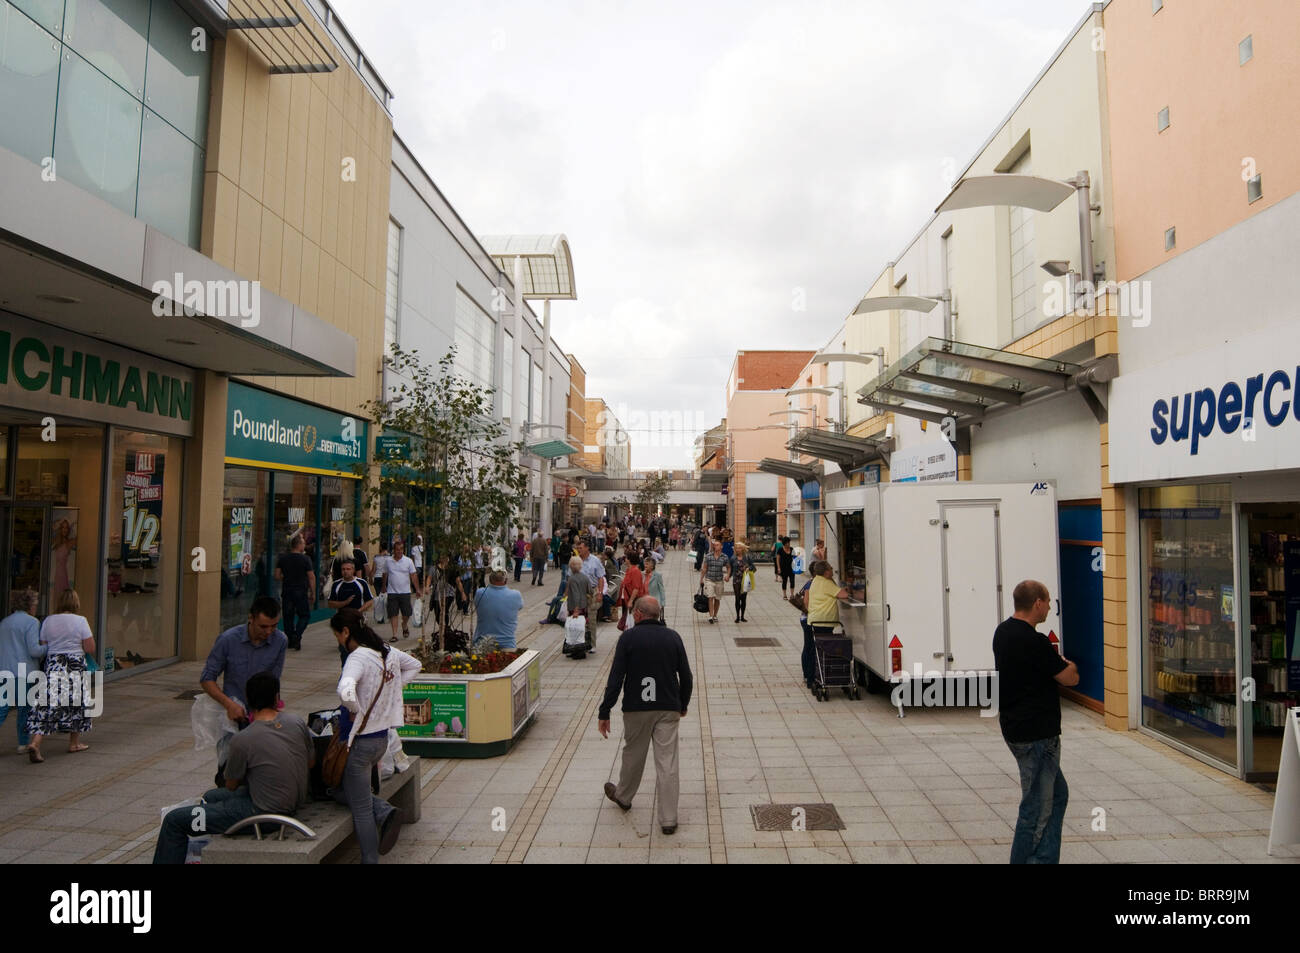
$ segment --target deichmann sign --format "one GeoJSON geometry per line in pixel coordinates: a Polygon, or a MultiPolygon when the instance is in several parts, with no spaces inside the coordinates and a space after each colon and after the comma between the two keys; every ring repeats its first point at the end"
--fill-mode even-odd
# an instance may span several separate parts
{"type": "Polygon", "coordinates": [[[1132,374],[1122,374],[1110,384],[1110,476],[1115,483],[1300,468],[1300,335],[1294,328],[1284,328],[1240,339],[1208,351],[1132,374]]]}
{"type": "Polygon", "coordinates": [[[226,444],[226,463],[283,469],[333,476],[355,477],[354,464],[362,459],[367,432],[366,422],[350,416],[333,412],[231,381],[228,386],[226,444]]]}
{"type": "Polygon", "coordinates": [[[193,374],[186,368],[142,354],[3,312],[4,329],[0,329],[0,404],[56,416],[88,419],[180,436],[191,436],[194,405],[193,374]]]}

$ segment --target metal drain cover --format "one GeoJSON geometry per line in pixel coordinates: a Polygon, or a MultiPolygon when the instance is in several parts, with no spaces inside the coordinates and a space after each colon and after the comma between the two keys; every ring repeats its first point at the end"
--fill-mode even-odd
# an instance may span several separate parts
{"type": "Polygon", "coordinates": [[[828,803],[811,804],[772,804],[750,805],[756,831],[772,831],[821,830],[826,831],[845,830],[846,826],[833,805],[828,803]]]}
{"type": "Polygon", "coordinates": [[[734,640],[736,647],[776,647],[781,644],[777,639],[762,637],[736,637],[734,640]]]}

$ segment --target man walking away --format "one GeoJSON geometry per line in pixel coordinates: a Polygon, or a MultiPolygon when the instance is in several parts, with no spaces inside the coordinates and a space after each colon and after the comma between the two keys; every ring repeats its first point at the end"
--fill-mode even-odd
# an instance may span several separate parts
{"type": "Polygon", "coordinates": [[[1047,637],[1035,629],[1050,613],[1049,591],[1040,581],[1024,580],[1013,591],[1014,615],[997,626],[993,637],[1000,724],[1004,738],[1019,766],[1022,794],[1009,863],[1059,864],[1063,820],[1069,791],[1060,767],[1060,706],[1057,685],[1074,686],[1080,681],[1077,666],[1060,656],[1047,637]]]}
{"type": "Polygon", "coordinates": [[[658,820],[664,835],[676,833],[679,794],[678,723],[687,713],[694,683],[681,636],[659,621],[660,604],[648,595],[637,600],[633,611],[636,624],[619,637],[604,697],[598,713],[598,730],[603,738],[609,735],[611,710],[621,691],[623,698],[624,746],[618,784],[605,783],[604,794],[624,811],[629,811],[643,774],[648,747],[653,740],[657,788],[658,820]]]}
{"type": "Polygon", "coordinates": [[[549,547],[547,542],[542,536],[540,532],[535,532],[530,549],[530,557],[532,568],[532,580],[531,585],[542,586],[544,574],[549,553],[549,547]]]}
{"type": "Polygon", "coordinates": [[[693,546],[696,555],[694,567],[695,571],[700,571],[705,554],[708,549],[708,542],[703,529],[697,529],[694,539],[693,546]]]}
{"type": "Polygon", "coordinates": [[[301,650],[301,640],[310,618],[310,604],[314,600],[316,580],[312,561],[305,553],[305,542],[301,533],[297,533],[290,539],[290,550],[279,557],[274,572],[274,578],[282,584],[282,601],[284,617],[284,627],[290,650],[301,650]]]}
{"type": "Polygon", "coordinates": [[[716,623],[720,601],[723,595],[725,584],[730,578],[731,560],[723,554],[721,541],[715,539],[712,544],[712,553],[704,558],[700,578],[709,602],[709,623],[716,623]]]}
{"type": "Polygon", "coordinates": [[[605,593],[607,582],[605,567],[595,555],[586,541],[581,541],[578,548],[578,556],[582,561],[581,571],[591,585],[588,594],[588,611],[586,617],[586,631],[589,651],[594,653],[597,633],[597,618],[605,593]]]}

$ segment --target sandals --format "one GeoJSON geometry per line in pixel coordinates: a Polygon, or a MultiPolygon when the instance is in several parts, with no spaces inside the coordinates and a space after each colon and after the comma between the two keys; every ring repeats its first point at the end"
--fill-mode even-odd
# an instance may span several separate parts
{"type": "Polygon", "coordinates": [[[38,750],[34,748],[29,748],[27,753],[29,757],[30,762],[34,764],[39,763],[43,763],[45,760],[38,750]]]}
{"type": "Polygon", "coordinates": [[[79,743],[75,746],[70,746],[68,750],[71,753],[79,753],[88,750],[89,745],[83,743],[79,743]]]}

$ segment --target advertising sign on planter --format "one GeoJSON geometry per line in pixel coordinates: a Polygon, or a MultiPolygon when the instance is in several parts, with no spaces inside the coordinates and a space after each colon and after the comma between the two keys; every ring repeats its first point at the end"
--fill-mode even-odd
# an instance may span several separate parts
{"type": "Polygon", "coordinates": [[[404,725],[397,729],[400,737],[445,740],[467,740],[467,722],[466,701],[467,685],[463,683],[417,683],[407,684],[403,689],[404,725]]]}

